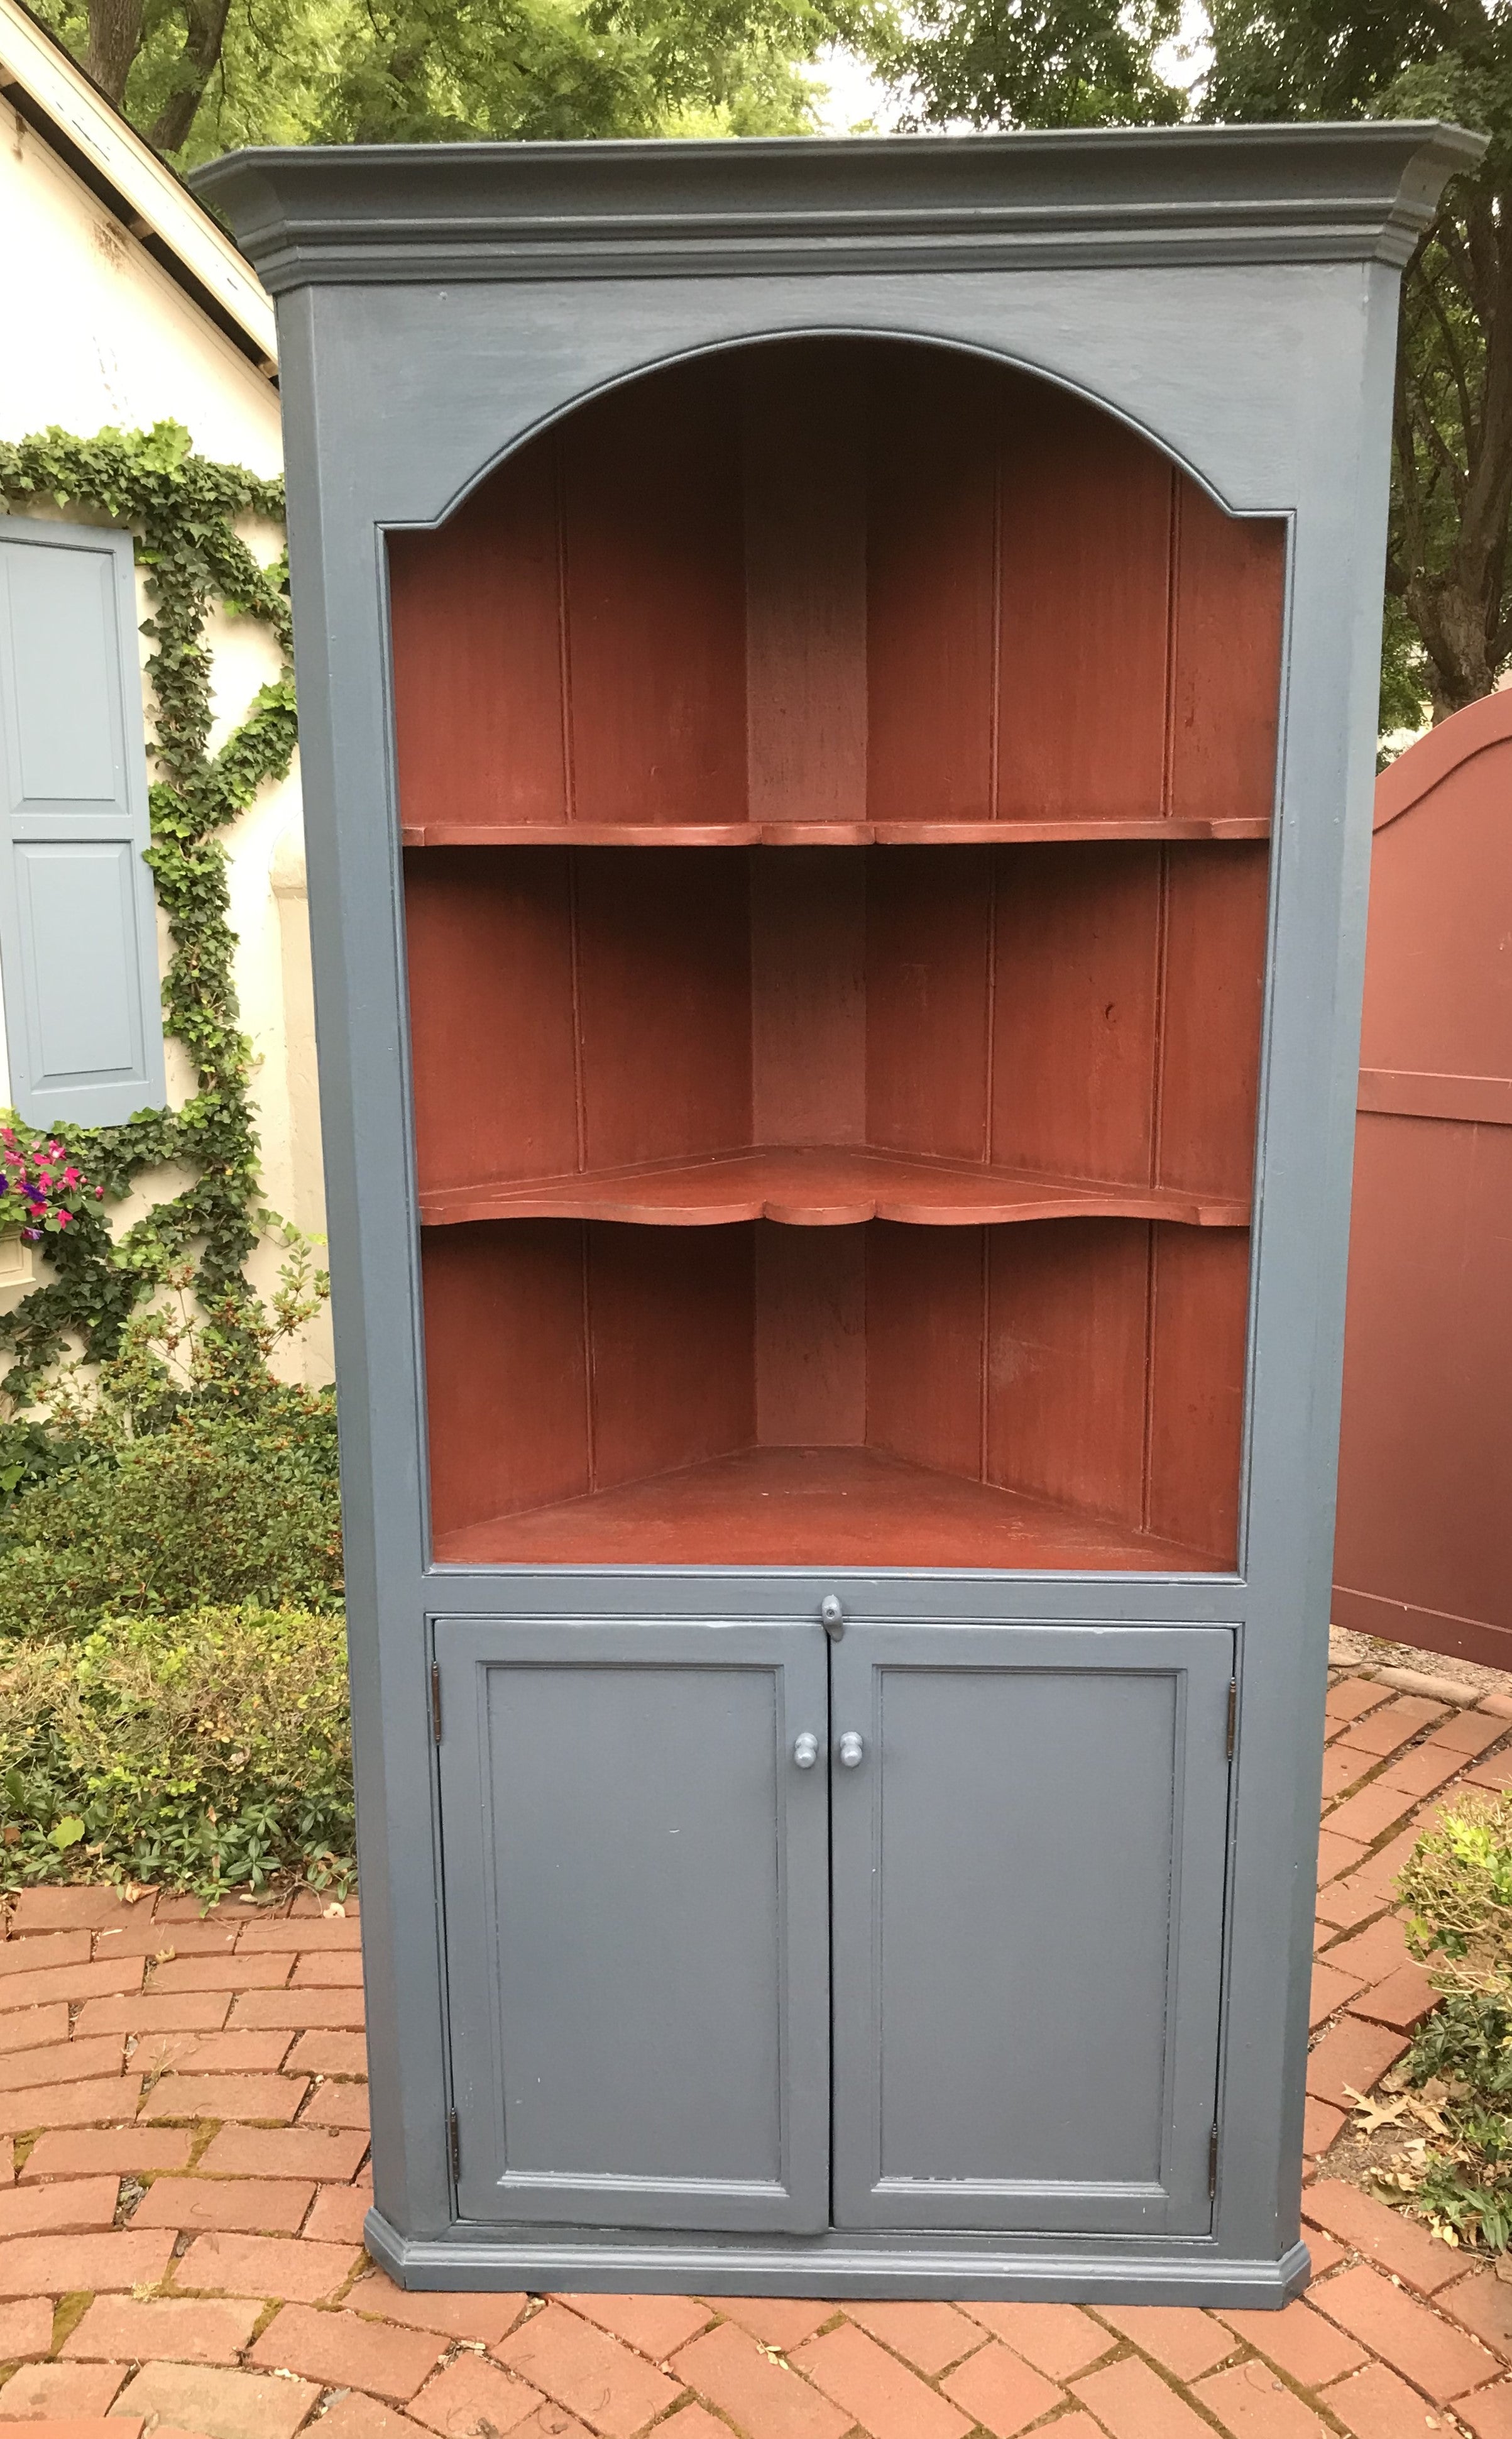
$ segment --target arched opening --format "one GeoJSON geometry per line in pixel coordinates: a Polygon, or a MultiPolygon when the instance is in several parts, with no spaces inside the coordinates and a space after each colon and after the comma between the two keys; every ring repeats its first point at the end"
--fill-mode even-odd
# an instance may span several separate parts
{"type": "Polygon", "coordinates": [[[1050,383],[937,347],[879,339],[770,342],[667,367],[590,401],[510,456],[436,530],[389,539],[397,751],[403,833],[436,1552],[457,1559],[1118,1567],[1235,1562],[1251,1187],[1284,578],[1283,524],[1232,518],[1145,439],[1050,383]]]}

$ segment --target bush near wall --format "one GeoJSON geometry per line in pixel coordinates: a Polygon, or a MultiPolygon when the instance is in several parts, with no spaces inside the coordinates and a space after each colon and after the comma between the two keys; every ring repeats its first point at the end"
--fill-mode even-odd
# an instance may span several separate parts
{"type": "Polygon", "coordinates": [[[1512,2250],[1512,1794],[1464,1797],[1420,1839],[1400,1880],[1409,1912],[1408,1944],[1426,1964],[1443,2003],[1421,2025],[1398,2074],[1409,2093],[1419,2131],[1382,2179],[1389,2196],[1422,2216],[1450,2243],[1476,2243],[1498,2252],[1512,2250]]]}
{"type": "Polygon", "coordinates": [[[341,1896],[351,1882],[354,1821],[344,1626],[338,1614],[247,1605],[201,1609],[181,1616],[113,1618],[82,1638],[30,1639],[0,1652],[0,1886],[13,1888],[43,1879],[111,1878],[193,1891],[208,1898],[228,1890],[256,1890],[290,1873],[341,1896]]]}
{"type": "Polygon", "coordinates": [[[100,1434],[47,1436],[14,1459],[29,1472],[0,1514],[0,1635],[66,1637],[89,1633],[106,1618],[254,1602],[334,1613],[342,1603],[342,1558],[333,1397],[269,1383],[260,1390],[251,1412],[190,1401],[158,1427],[115,1443],[100,1434]]]}

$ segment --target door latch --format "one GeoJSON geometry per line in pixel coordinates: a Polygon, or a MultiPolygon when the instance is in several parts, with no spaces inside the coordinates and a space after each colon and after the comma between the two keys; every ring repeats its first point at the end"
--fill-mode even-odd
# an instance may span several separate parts
{"type": "Polygon", "coordinates": [[[832,1593],[827,1595],[821,1600],[819,1611],[821,1621],[830,1640],[838,1641],[843,1636],[845,1629],[845,1613],[843,1604],[839,1596],[832,1593]]]}

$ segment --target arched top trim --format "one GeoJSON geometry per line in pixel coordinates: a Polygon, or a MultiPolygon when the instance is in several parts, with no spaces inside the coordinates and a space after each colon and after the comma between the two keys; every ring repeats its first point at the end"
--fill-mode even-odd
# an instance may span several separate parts
{"type": "Polygon", "coordinates": [[[502,465],[541,436],[599,400],[677,366],[730,358],[763,347],[813,341],[905,346],[971,360],[1005,373],[1043,383],[1118,422],[1195,483],[1225,515],[1237,518],[1290,517],[1289,508],[1236,508],[1201,468],[1144,421],[1090,387],[1009,351],[945,334],[904,328],[817,323],[803,327],[782,326],[672,350],[617,371],[561,401],[505,443],[456,488],[434,519],[385,521],[387,530],[433,530],[446,522],[502,465]]]}
{"type": "Polygon", "coordinates": [[[1404,814],[1465,763],[1497,744],[1512,741],[1512,688],[1492,693],[1457,713],[1410,747],[1377,780],[1373,827],[1378,832],[1404,814]]]}

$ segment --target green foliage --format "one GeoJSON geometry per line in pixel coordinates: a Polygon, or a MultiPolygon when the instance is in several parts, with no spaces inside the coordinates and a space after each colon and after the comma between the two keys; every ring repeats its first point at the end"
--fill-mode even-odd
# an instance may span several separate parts
{"type": "Polygon", "coordinates": [[[63,1638],[90,1633],[107,1618],[257,1602],[330,1612],[341,1603],[341,1537],[334,1396],[278,1382],[267,1360],[316,1309],[326,1287],[301,1241],[287,1263],[272,1312],[255,1323],[249,1357],[245,1310],[234,1303],[205,1319],[194,1309],[187,1270],[176,1274],[177,1301],[147,1308],[127,1323],[118,1354],[93,1372],[66,1366],[45,1392],[45,1422],[15,1425],[17,1483],[0,1513],[0,1636],[63,1638]]]}
{"type": "Polygon", "coordinates": [[[1512,1796],[1463,1799],[1419,1840],[1399,1884],[1410,1913],[1408,1944],[1430,1967],[1443,2003],[1420,2026],[1399,2074],[1407,2087],[1424,2096],[1412,2104],[1426,2134],[1409,2145],[1380,2179],[1386,2192],[1454,2243],[1478,2243],[1496,2252],[1512,2248],[1512,1796]]]}
{"type": "Polygon", "coordinates": [[[26,1490],[0,1514],[0,1635],[82,1634],[112,1614],[169,1612],[215,1601],[272,1600],[330,1611],[341,1599],[341,1549],[331,1397],[288,1389],[260,1400],[256,1414],[217,1415],[189,1410],[107,1457],[95,1453],[26,1490]]]}
{"type": "Polygon", "coordinates": [[[27,1490],[57,1476],[89,1453],[87,1441],[76,1433],[59,1433],[37,1418],[0,1423],[0,1517],[27,1490]]]}
{"type": "Polygon", "coordinates": [[[1408,1940],[1414,1953],[1431,1963],[1440,1987],[1493,2003],[1512,2016],[1512,1792],[1502,1796],[1464,1797],[1419,1841],[1401,1878],[1401,1892],[1411,1911],[1408,1940]]]}
{"type": "Polygon", "coordinates": [[[119,1201],[145,1171],[172,1163],[189,1169],[191,1182],[114,1240],[103,1205],[89,1202],[64,1235],[44,1237],[41,1251],[53,1274],[0,1321],[0,1343],[16,1353],[1,1385],[14,1405],[30,1401],[73,1336],[92,1360],[114,1356],[132,1312],[192,1254],[202,1303],[219,1309],[222,1333],[254,1362],[258,1307],[242,1267],[257,1241],[257,1141],[249,1095],[250,1046],[239,1024],[222,832],[266,782],[288,773],[296,737],[286,562],[262,567],[237,528],[245,519],[282,520],[282,484],[195,455],[183,427],[163,422],[143,433],[106,429],[84,440],[53,428],[16,443],[0,442],[0,493],[18,507],[41,499],[86,505],[131,527],[150,596],[148,676],[152,702],[151,870],[173,946],[163,988],[166,1030],[183,1045],[193,1065],[196,1088],[183,1110],[145,1110],[118,1127],[55,1127],[54,1135],[109,1201],[119,1201]],[[212,753],[211,654],[205,629],[215,607],[267,626],[284,657],[284,675],[261,689],[243,723],[212,753]]]}
{"type": "MultiPolygon", "coordinates": [[[[150,0],[117,95],[133,122],[189,166],[240,143],[640,136],[649,134],[803,133],[813,123],[805,68],[828,41],[846,38],[883,0],[268,0],[257,9],[232,9],[189,115],[185,118],[186,24],[193,0],[150,0]]],[[[88,56],[97,0],[43,0],[45,21],[79,58],[88,56]]]]}
{"type": "Polygon", "coordinates": [[[1025,0],[1009,9],[997,0],[920,0],[898,20],[881,16],[870,28],[868,45],[880,72],[899,90],[912,126],[1072,127],[1113,123],[1170,123],[1184,116],[1186,97],[1162,76],[1154,54],[1176,34],[1181,17],[1180,0],[1025,0]]]}
{"type": "Polygon", "coordinates": [[[341,50],[311,129],[319,140],[395,141],[646,135],[675,132],[691,116],[708,133],[802,133],[810,122],[808,86],[797,65],[835,34],[846,10],[827,0],[370,0],[341,50]]]}
{"type": "Polygon", "coordinates": [[[81,1642],[37,1638],[8,1649],[0,1664],[0,1885],[103,1877],[190,1890],[209,1898],[227,1889],[256,1890],[289,1871],[342,1895],[352,1878],[353,1811],[344,1631],[339,1615],[247,1605],[169,1617],[112,1618],[81,1642]]]}
{"type": "Polygon", "coordinates": [[[1490,135],[1485,166],[1451,182],[1404,276],[1396,409],[1382,728],[1419,723],[1429,706],[1439,718],[1487,692],[1512,658],[1512,575],[1506,547],[1512,498],[1512,270],[1506,208],[1512,200],[1512,11],[1499,0],[1468,0],[1457,7],[1403,0],[1342,11],[1334,0],[1212,0],[1214,63],[1203,93],[1203,115],[1218,119],[1444,117],[1490,135]]]}
{"type": "Polygon", "coordinates": [[[896,22],[881,16],[869,39],[873,57],[916,124],[1007,128],[1165,121],[1447,117],[1491,136],[1484,168],[1452,180],[1404,276],[1396,402],[1380,721],[1383,733],[1415,729],[1487,693],[1512,658],[1512,0],[1207,0],[1212,59],[1204,74],[1176,83],[1178,9],[1166,0],[1030,0],[1005,9],[993,0],[920,0],[896,22]]]}

